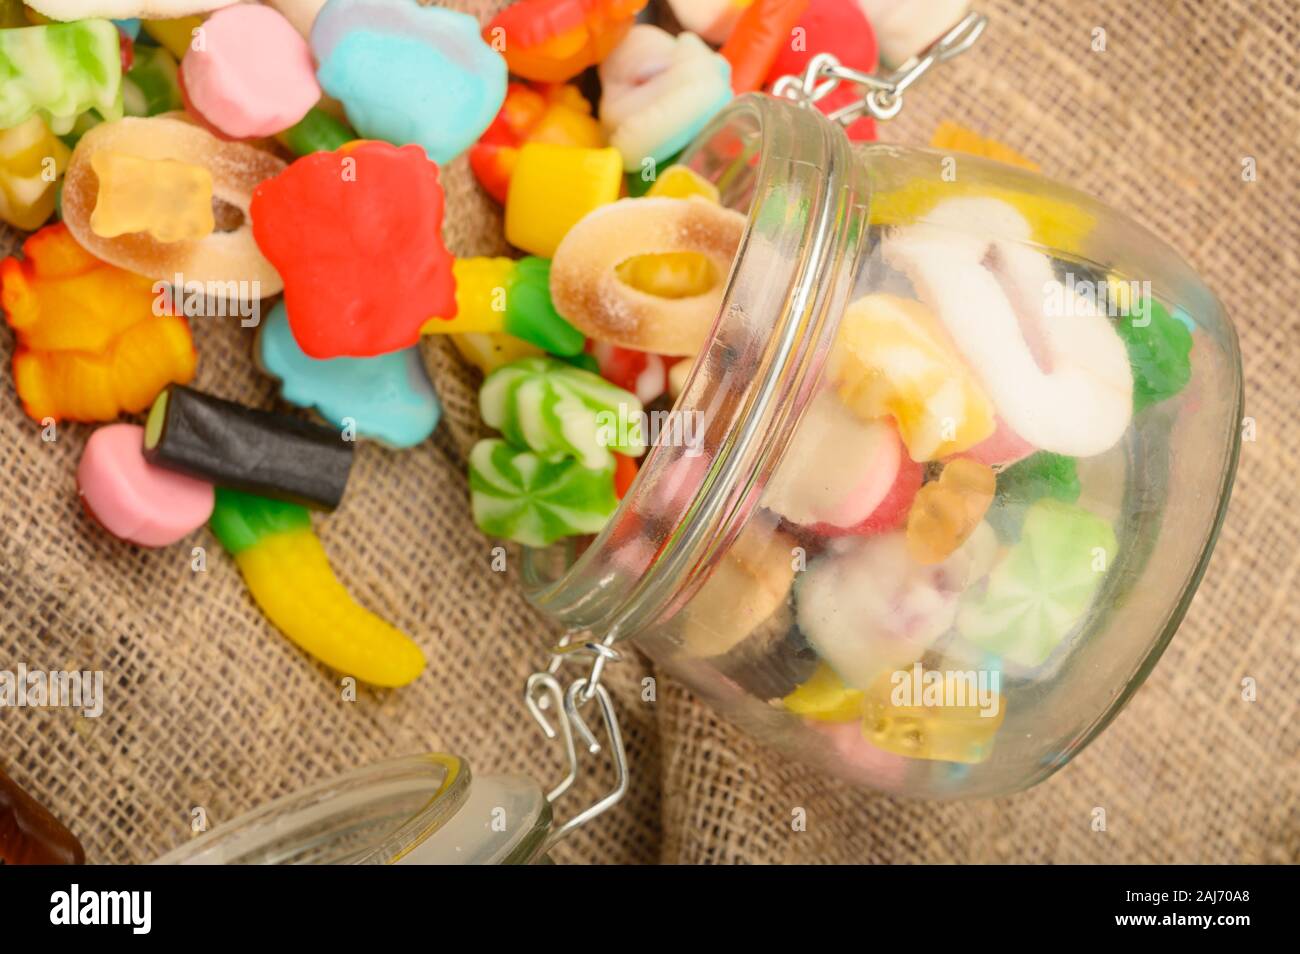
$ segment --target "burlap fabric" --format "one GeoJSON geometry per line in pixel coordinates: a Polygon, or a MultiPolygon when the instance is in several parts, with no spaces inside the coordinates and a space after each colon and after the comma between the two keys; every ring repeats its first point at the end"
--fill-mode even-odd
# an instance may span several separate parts
{"type": "MultiPolygon", "coordinates": [[[[642,702],[639,682],[650,670],[636,659],[614,668],[609,679],[623,715],[634,776],[627,800],[555,852],[569,862],[1293,862],[1300,859],[1297,556],[1297,343],[1300,339],[1300,189],[1291,154],[1300,138],[1300,91],[1293,61],[1300,41],[1300,11],[1291,0],[1150,3],[985,0],[993,24],[979,47],[927,80],[884,134],[899,141],[924,142],[941,118],[954,118],[1039,159],[1046,173],[1076,184],[1142,220],[1184,252],[1226,302],[1240,330],[1255,442],[1245,444],[1232,509],[1212,564],[1184,625],[1152,677],[1107,732],[1070,766],[1034,790],[1007,799],[955,804],[905,802],[851,789],[762,750],[664,678],[654,703],[642,702]],[[795,807],[806,809],[807,831],[791,831],[795,807]],[[1246,676],[1257,681],[1256,701],[1241,698],[1246,676]],[[1242,181],[1246,158],[1253,158],[1258,181],[1242,181]],[[1106,809],[1106,831],[1092,828],[1097,807],[1106,809]],[[1105,52],[1094,51],[1097,29],[1105,30],[1105,52]]],[[[492,572],[488,545],[468,518],[463,456],[479,432],[472,376],[436,341],[424,348],[447,414],[434,440],[409,453],[362,445],[344,507],[316,524],[341,576],[357,597],[417,636],[431,663],[415,686],[344,701],[334,678],[266,626],[234,569],[205,531],[193,541],[210,549],[207,572],[192,572],[188,545],[152,553],[115,542],[89,523],[77,503],[73,473],[89,427],[68,424],[50,444],[19,410],[7,367],[0,384],[0,668],[102,669],[106,674],[106,712],[94,721],[61,709],[0,711],[0,757],[7,771],[73,826],[94,862],[143,862],[189,838],[194,807],[216,823],[307,783],[382,757],[431,749],[466,753],[477,769],[557,773],[519,697],[552,631],[520,598],[515,571],[492,572]]],[[[229,321],[199,319],[199,386],[226,397],[273,407],[275,387],[250,364],[248,333],[229,321]]],[[[459,160],[446,170],[448,244],[461,256],[502,252],[500,217],[459,160]]],[[[455,5],[486,18],[500,3],[466,0],[455,5]]]]}

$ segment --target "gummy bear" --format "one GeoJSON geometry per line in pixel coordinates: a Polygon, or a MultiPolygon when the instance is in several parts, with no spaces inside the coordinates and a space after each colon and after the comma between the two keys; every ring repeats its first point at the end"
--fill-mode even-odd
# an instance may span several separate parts
{"type": "Polygon", "coordinates": [[[613,460],[594,470],[569,457],[551,461],[530,451],[520,450],[499,439],[480,440],[471,451],[469,466],[472,511],[476,523],[485,534],[539,548],[564,537],[600,532],[616,508],[613,460]]]}
{"type": "Polygon", "coordinates": [[[884,673],[867,691],[864,703],[863,732],[866,739],[884,751],[913,758],[974,764],[985,761],[991,753],[994,739],[1006,716],[1006,701],[999,691],[985,687],[986,699],[980,699],[978,688],[960,680],[962,673],[924,671],[918,662],[908,675],[911,681],[900,683],[898,673],[884,673]],[[895,704],[899,689],[911,689],[902,693],[903,705],[895,704]],[[928,687],[924,681],[928,677],[936,677],[928,687]]]}
{"type": "Polygon", "coordinates": [[[512,444],[530,449],[548,461],[571,455],[591,470],[612,467],[611,449],[637,457],[646,449],[640,423],[642,405],[634,395],[613,386],[599,376],[548,357],[524,359],[498,369],[487,377],[479,394],[480,409],[484,422],[500,431],[512,444]]]}
{"type": "Polygon", "coordinates": [[[203,167],[173,159],[151,159],[100,150],[92,156],[91,163],[99,182],[96,204],[90,219],[90,228],[99,236],[109,238],[129,233],[146,232],[161,242],[201,239],[212,233],[215,226],[212,208],[213,182],[211,171],[203,167]]]}
{"type": "Polygon", "coordinates": [[[11,256],[0,263],[0,298],[19,343],[14,358],[14,382],[27,414],[36,420],[110,421],[120,414],[143,411],[167,384],[188,382],[194,375],[196,354],[185,318],[155,312],[156,298],[151,280],[100,262],[81,247],[62,223],[45,227],[28,238],[23,247],[24,261],[11,256]]]}
{"type": "Polygon", "coordinates": [[[47,221],[54,210],[58,179],[66,168],[70,153],[68,149],[49,129],[40,117],[32,116],[22,124],[10,129],[0,130],[0,219],[19,229],[29,231],[37,229],[47,221]]]}
{"type": "Polygon", "coordinates": [[[441,238],[444,199],[438,169],[418,146],[397,147],[381,142],[365,142],[331,153],[318,152],[298,159],[280,174],[257,185],[251,204],[252,230],[258,246],[284,279],[285,300],[293,333],[302,350],[313,358],[368,357],[413,346],[430,314],[452,318],[457,312],[451,258],[441,238]]]}
{"type": "Polygon", "coordinates": [[[502,49],[511,72],[528,79],[544,82],[565,82],[589,67],[604,61],[632,27],[635,17],[647,4],[647,0],[522,0],[498,14],[484,31],[484,37],[502,49]]]}
{"type": "Polygon", "coordinates": [[[922,486],[917,493],[908,516],[907,529],[908,552],[919,564],[932,565],[942,562],[967,540],[981,522],[994,497],[996,477],[987,465],[963,457],[947,463],[938,479],[922,486]]]}
{"type": "Polygon", "coordinates": [[[118,29],[108,19],[87,19],[73,22],[0,30],[0,76],[5,77],[0,92],[0,129],[11,129],[37,113],[47,120],[55,134],[68,134],[79,114],[93,107],[107,120],[123,116],[121,86],[122,68],[118,29]]]}

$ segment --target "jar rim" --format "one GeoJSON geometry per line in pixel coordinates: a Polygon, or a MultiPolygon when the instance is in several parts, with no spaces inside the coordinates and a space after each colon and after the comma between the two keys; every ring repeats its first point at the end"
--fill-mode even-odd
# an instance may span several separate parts
{"type": "Polygon", "coordinates": [[[601,533],[580,554],[569,544],[558,558],[564,567],[548,580],[539,551],[525,551],[523,582],[530,601],[570,630],[616,641],[637,635],[683,604],[704,580],[751,515],[816,386],[851,286],[852,267],[866,240],[867,194],[865,179],[843,129],[817,112],[762,93],[739,97],[712,120],[678,161],[719,186],[724,205],[748,207],[747,224],[727,279],[721,307],[671,414],[702,414],[697,446],[655,442],[627,494],[601,533]],[[686,472],[692,493],[667,492],[686,472]]]}

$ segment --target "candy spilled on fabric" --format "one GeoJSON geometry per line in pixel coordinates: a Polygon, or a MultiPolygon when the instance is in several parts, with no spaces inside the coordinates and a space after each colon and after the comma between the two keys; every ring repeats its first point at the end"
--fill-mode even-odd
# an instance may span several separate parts
{"type": "Polygon", "coordinates": [[[497,115],[506,94],[507,68],[501,56],[480,39],[478,21],[466,14],[405,0],[329,0],[317,15],[311,31],[311,48],[319,65],[317,77],[325,92],[343,103],[350,124],[364,136],[400,145],[415,143],[436,163],[446,164],[472,145],[497,115]]]}
{"type": "Polygon", "coordinates": [[[418,146],[397,147],[383,142],[365,142],[333,153],[315,153],[298,159],[280,174],[259,184],[250,203],[253,233],[259,247],[284,278],[285,300],[295,339],[306,354],[314,358],[369,357],[415,345],[430,315],[450,317],[457,313],[451,257],[441,240],[444,200],[438,169],[418,146]]]}
{"type": "Polygon", "coordinates": [[[51,131],[40,116],[33,116],[13,128],[0,130],[0,219],[21,230],[32,231],[42,226],[53,215],[58,182],[68,163],[70,151],[51,131]]]}
{"type": "Polygon", "coordinates": [[[234,559],[255,602],[271,622],[297,646],[332,669],[378,687],[401,687],[414,681],[426,667],[423,653],[411,638],[355,601],[335,575],[323,546],[313,530],[309,512],[300,506],[230,490],[219,487],[210,526],[215,536],[234,559]]]}
{"type": "Polygon", "coordinates": [[[57,135],[67,134],[80,114],[93,108],[105,119],[118,119],[123,113],[121,88],[122,68],[118,29],[107,19],[86,19],[73,22],[0,30],[0,76],[5,77],[0,99],[0,130],[20,125],[33,115],[40,115],[57,135]]]}
{"type": "Polygon", "coordinates": [[[164,547],[176,543],[207,523],[214,507],[214,489],[212,484],[148,463],[143,454],[144,428],[130,424],[113,424],[97,428],[87,441],[77,471],[77,485],[82,502],[93,518],[114,537],[145,547],[164,547]]]}
{"type": "Polygon", "coordinates": [[[496,439],[479,440],[470,454],[469,467],[472,513],[478,527],[487,535],[536,547],[546,546],[561,538],[599,532],[617,507],[613,478],[615,465],[612,457],[600,467],[590,469],[574,458],[550,459],[496,439]]]}
{"type": "Polygon", "coordinates": [[[606,59],[632,27],[636,16],[646,5],[647,0],[520,0],[499,13],[483,32],[484,38],[503,53],[511,73],[535,81],[561,84],[606,59]]]}
{"type": "Polygon", "coordinates": [[[431,436],[441,416],[441,407],[416,347],[368,358],[339,358],[320,360],[305,355],[294,339],[285,307],[282,301],[274,307],[258,331],[257,358],[264,371],[281,381],[281,396],[287,402],[317,411],[327,422],[340,429],[352,426],[358,436],[373,439],[396,448],[411,448],[431,436]]]}
{"type": "Polygon", "coordinates": [[[480,413],[486,424],[500,431],[513,446],[529,449],[549,460],[571,455],[589,469],[612,469],[612,449],[636,458],[645,451],[645,438],[640,429],[642,406],[635,396],[610,384],[599,376],[548,357],[522,359],[492,372],[485,380],[479,395],[480,413]]]}
{"type": "Polygon", "coordinates": [[[334,510],[342,500],[353,460],[354,443],[330,428],[296,418],[250,408],[184,387],[172,386],[160,394],[151,409],[145,427],[144,456],[152,464],[208,481],[217,485],[320,509],[334,510]]]}
{"type": "Polygon", "coordinates": [[[27,414],[35,420],[111,421],[122,413],[144,411],[168,382],[186,383],[195,375],[196,354],[185,318],[156,312],[153,282],[97,260],[75,240],[64,224],[46,226],[28,238],[23,246],[23,260],[12,256],[0,263],[0,299],[18,343],[13,362],[15,386],[27,414]]]}

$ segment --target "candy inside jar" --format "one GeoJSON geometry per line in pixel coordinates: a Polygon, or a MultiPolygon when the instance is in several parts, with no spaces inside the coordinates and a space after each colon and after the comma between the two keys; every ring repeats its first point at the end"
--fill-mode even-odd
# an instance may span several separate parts
{"type": "Polygon", "coordinates": [[[721,204],[749,217],[718,313],[671,413],[649,424],[658,437],[629,493],[594,542],[531,551],[527,573],[532,599],[574,630],[629,639],[733,720],[790,755],[865,785],[905,794],[940,797],[998,794],[1035,784],[1065,763],[1108,723],[1150,670],[1187,609],[1223,516],[1237,456],[1242,377],[1234,332],[1215,297],[1162,241],[1106,205],[1029,172],[985,160],[875,144],[854,147],[822,117],[779,100],[749,96],[738,100],[705,131],[681,162],[718,188],[721,204]]]}

